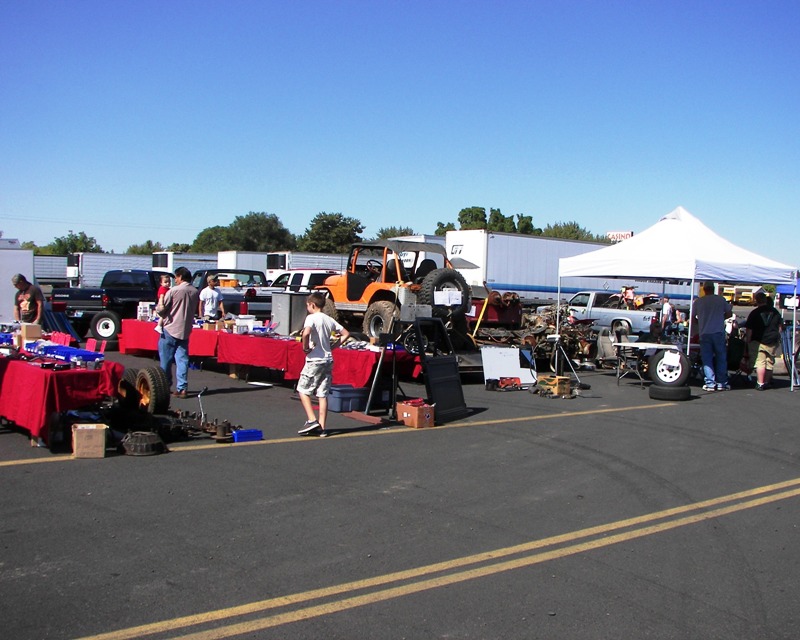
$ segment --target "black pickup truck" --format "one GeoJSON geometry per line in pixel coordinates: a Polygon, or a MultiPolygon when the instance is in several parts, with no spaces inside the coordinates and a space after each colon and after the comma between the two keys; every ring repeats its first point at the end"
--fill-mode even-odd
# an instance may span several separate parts
{"type": "Polygon", "coordinates": [[[87,329],[96,339],[109,341],[116,340],[121,330],[121,318],[136,318],[139,301],[156,302],[160,279],[165,272],[141,270],[111,270],[104,275],[100,288],[53,288],[51,299],[55,303],[61,302],[66,303],[66,313],[81,338],[86,335],[87,329]]]}

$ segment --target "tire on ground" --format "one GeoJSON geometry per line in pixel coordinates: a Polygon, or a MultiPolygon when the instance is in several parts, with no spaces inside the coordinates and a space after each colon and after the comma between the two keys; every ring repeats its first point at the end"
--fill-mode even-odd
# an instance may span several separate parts
{"type": "Polygon", "coordinates": [[[688,386],[662,386],[653,384],[649,388],[649,397],[652,399],[670,401],[680,401],[689,400],[691,397],[691,388],[688,386]]]}
{"type": "Polygon", "coordinates": [[[140,395],[137,389],[137,381],[139,370],[134,368],[126,368],[118,385],[117,394],[120,406],[129,409],[135,409],[139,406],[140,395]]]}
{"type": "Polygon", "coordinates": [[[116,340],[121,330],[121,320],[119,315],[112,311],[104,311],[95,315],[91,320],[90,327],[90,331],[93,337],[99,340],[116,340]]]}
{"type": "Polygon", "coordinates": [[[433,317],[457,317],[465,315],[471,305],[471,291],[464,278],[457,270],[446,268],[440,268],[429,273],[422,282],[417,297],[419,304],[431,305],[433,317]],[[461,303],[453,305],[434,305],[435,291],[461,291],[461,303]]]}
{"type": "MultiPolygon", "coordinates": [[[[394,303],[387,301],[377,301],[370,305],[365,313],[363,323],[363,333],[370,337],[378,338],[380,333],[389,333],[392,326],[392,320],[399,317],[399,311],[397,307],[394,303]]],[[[391,332],[395,337],[399,334],[399,323],[395,322],[394,328],[391,332]]]]}
{"type": "Polygon", "coordinates": [[[662,349],[650,357],[648,365],[648,369],[650,377],[654,384],[660,386],[684,386],[688,380],[691,367],[687,357],[684,353],[662,349]],[[664,362],[667,353],[678,354],[679,362],[677,365],[669,365],[664,362]]]}
{"type": "Polygon", "coordinates": [[[150,413],[165,413],[169,407],[170,399],[170,386],[165,372],[159,367],[155,366],[143,369],[138,372],[136,383],[136,389],[139,394],[139,406],[150,413]]]}

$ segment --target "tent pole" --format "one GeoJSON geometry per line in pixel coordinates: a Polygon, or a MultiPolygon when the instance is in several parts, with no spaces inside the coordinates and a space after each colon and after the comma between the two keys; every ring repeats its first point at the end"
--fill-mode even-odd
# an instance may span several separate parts
{"type": "MultiPolygon", "coordinates": [[[[556,333],[559,337],[560,342],[560,316],[561,294],[561,286],[560,265],[559,267],[559,272],[557,290],[556,315],[556,333]]],[[[560,371],[559,370],[559,353],[556,348],[555,355],[555,360],[554,360],[556,372],[560,371]]]]}
{"type": "MultiPolygon", "coordinates": [[[[797,306],[795,305],[792,311],[792,352],[790,355],[791,368],[790,373],[790,391],[794,391],[795,387],[795,381],[797,374],[796,362],[794,357],[797,349],[796,341],[797,339],[797,306]]],[[[797,278],[795,278],[795,283],[793,296],[796,301],[797,299],[797,278]]]]}
{"type": "Polygon", "coordinates": [[[695,280],[695,276],[693,275],[691,283],[690,292],[689,323],[687,329],[687,333],[686,352],[687,358],[690,357],[691,338],[692,334],[693,322],[693,306],[694,302],[695,280]]]}

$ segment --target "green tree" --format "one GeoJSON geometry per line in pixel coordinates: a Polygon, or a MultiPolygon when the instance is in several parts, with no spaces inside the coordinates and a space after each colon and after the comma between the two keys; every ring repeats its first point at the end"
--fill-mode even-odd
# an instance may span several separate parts
{"type": "Polygon", "coordinates": [[[378,231],[375,237],[377,239],[385,239],[394,237],[415,235],[415,231],[409,227],[398,227],[392,226],[390,227],[381,227],[378,231]]]}
{"type": "Polygon", "coordinates": [[[202,230],[196,237],[191,246],[192,253],[213,253],[218,251],[231,249],[229,237],[228,238],[229,227],[218,226],[214,226],[202,230]]]}
{"type": "Polygon", "coordinates": [[[486,209],[482,207],[472,207],[464,208],[458,213],[458,219],[461,230],[478,229],[487,229],[486,209]]]}
{"type": "Polygon", "coordinates": [[[500,209],[491,208],[488,222],[487,229],[491,231],[511,233],[517,233],[517,228],[513,216],[506,216],[501,213],[500,209]]]}
{"type": "MultiPolygon", "coordinates": [[[[201,231],[191,245],[190,250],[195,253],[211,253],[224,250],[250,251],[265,252],[279,250],[290,250],[296,248],[296,238],[281,222],[276,214],[269,214],[262,212],[250,212],[246,215],[237,216],[230,225],[226,226],[219,225],[207,228],[201,231]]],[[[188,245],[177,245],[183,247],[188,245]]]]}
{"type": "Polygon", "coordinates": [[[72,253],[84,252],[91,253],[103,253],[103,249],[99,245],[94,237],[87,236],[85,232],[74,233],[70,231],[67,236],[57,237],[46,247],[48,250],[41,253],[48,255],[66,255],[72,253]]]}
{"type": "Polygon", "coordinates": [[[236,217],[229,227],[229,238],[231,245],[227,248],[232,250],[265,252],[280,250],[293,250],[296,246],[296,238],[281,222],[277,215],[260,212],[250,212],[246,215],[236,217]]]}
{"type": "Polygon", "coordinates": [[[521,234],[530,235],[535,235],[540,236],[543,232],[541,228],[536,228],[533,223],[532,216],[528,216],[521,214],[517,214],[517,232],[521,234]]]}
{"type": "Polygon", "coordinates": [[[332,213],[320,212],[311,222],[304,235],[299,238],[298,248],[302,251],[325,253],[348,253],[351,245],[362,240],[359,234],[363,232],[364,228],[363,224],[357,219],[344,216],[340,213],[332,213]]]}
{"type": "Polygon", "coordinates": [[[445,223],[447,224],[441,222],[437,222],[437,227],[434,234],[438,236],[445,236],[447,231],[452,231],[456,230],[455,224],[451,222],[445,223]]]}
{"type": "Polygon", "coordinates": [[[152,240],[148,240],[140,244],[130,245],[124,253],[142,255],[148,255],[158,251],[163,251],[164,249],[162,245],[158,242],[153,242],[152,240]]]}
{"type": "Polygon", "coordinates": [[[33,241],[25,241],[20,244],[21,249],[33,250],[34,255],[40,255],[41,248],[36,245],[33,241]]]}
{"type": "Polygon", "coordinates": [[[548,225],[543,229],[542,236],[577,240],[611,243],[608,239],[603,236],[597,236],[581,226],[574,221],[564,223],[560,222],[548,225]]]}
{"type": "Polygon", "coordinates": [[[191,250],[191,244],[187,243],[171,243],[164,251],[170,251],[178,253],[189,253],[191,250]]]}

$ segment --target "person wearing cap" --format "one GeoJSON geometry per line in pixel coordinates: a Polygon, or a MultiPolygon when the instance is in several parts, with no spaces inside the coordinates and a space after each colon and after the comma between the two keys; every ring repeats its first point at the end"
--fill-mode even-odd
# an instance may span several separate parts
{"type": "Polygon", "coordinates": [[[36,285],[29,282],[24,275],[18,273],[11,278],[11,282],[15,286],[17,290],[14,297],[14,318],[17,322],[41,324],[45,304],[44,297],[40,288],[36,285]]]}
{"type": "Polygon", "coordinates": [[[706,391],[722,391],[729,390],[725,320],[733,316],[731,306],[723,296],[714,293],[714,285],[711,281],[703,284],[704,295],[694,300],[692,312],[698,323],[701,356],[705,381],[703,388],[706,391]]]}
{"type": "Polygon", "coordinates": [[[202,318],[207,318],[213,320],[221,319],[224,315],[223,294],[216,288],[219,284],[218,276],[212,275],[207,276],[207,287],[200,292],[199,299],[198,315],[202,318]]]}

